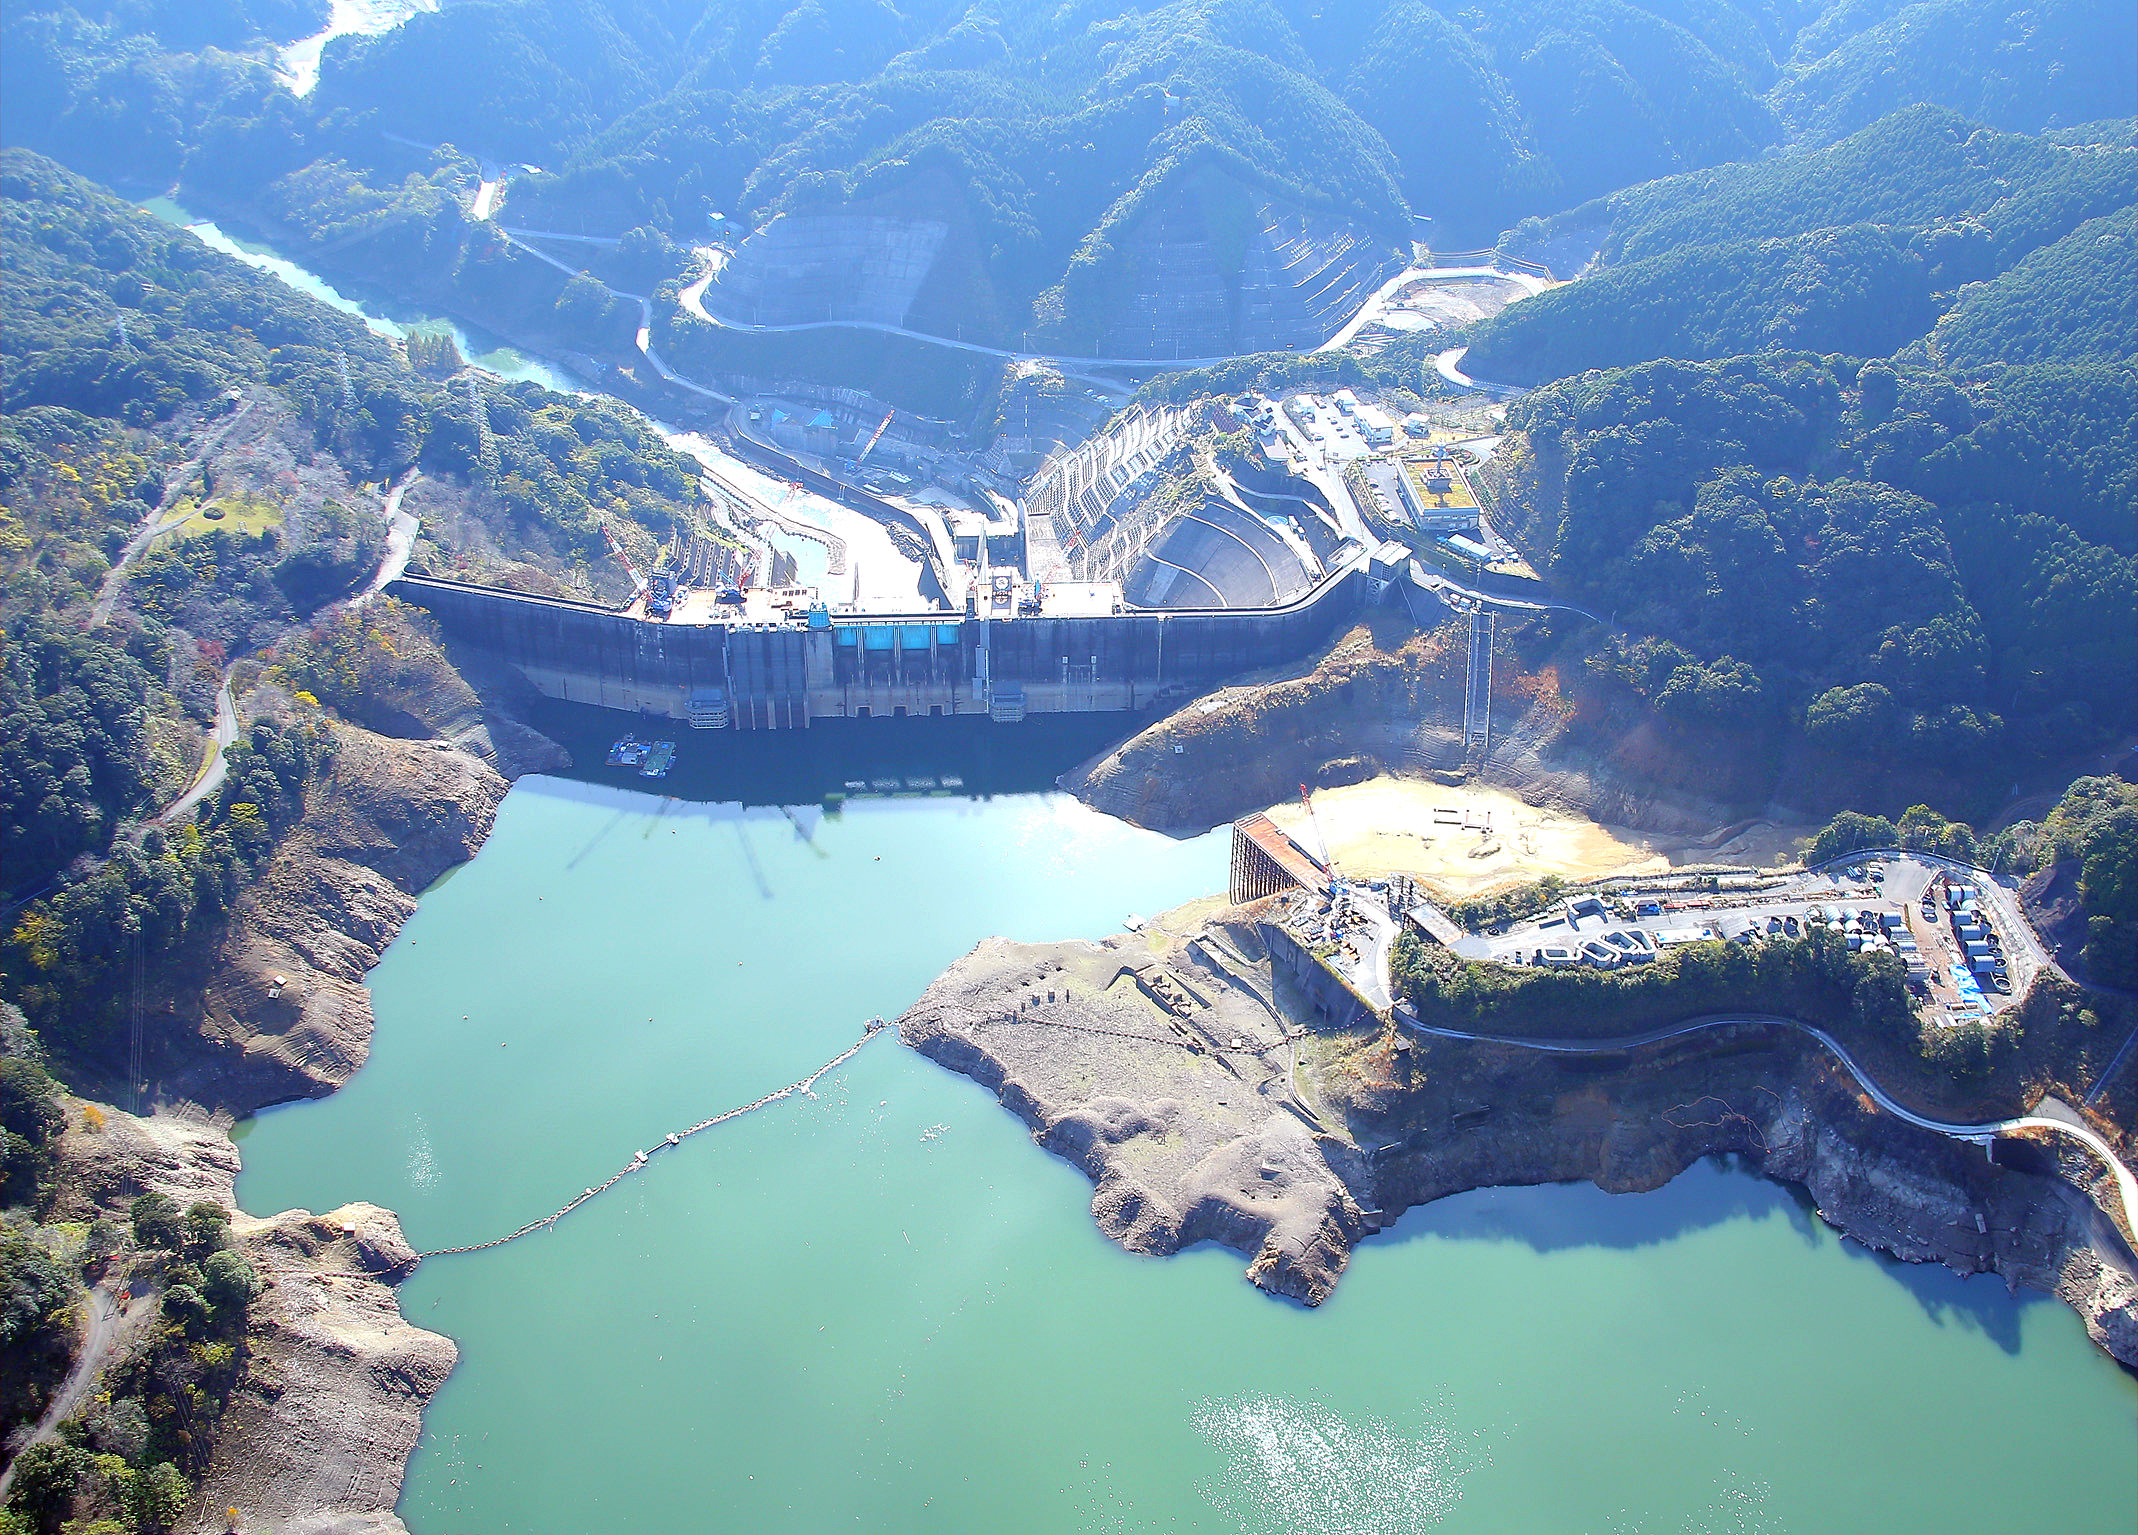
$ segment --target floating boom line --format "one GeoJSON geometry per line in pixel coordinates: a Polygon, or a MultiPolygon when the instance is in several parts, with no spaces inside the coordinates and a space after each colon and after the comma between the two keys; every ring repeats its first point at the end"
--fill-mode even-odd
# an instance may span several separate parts
{"type": "MultiPolygon", "coordinates": [[[[499,1247],[555,1225],[559,1220],[649,1164],[651,1157],[660,1151],[680,1145],[683,1140],[797,1094],[812,1095],[816,1083],[855,1056],[873,1039],[888,1028],[881,1017],[871,1019],[857,1041],[801,1079],[745,1105],[727,1111],[670,1134],[648,1150],[642,1150],[603,1183],[588,1188],[553,1213],[531,1221],[510,1233],[486,1242],[422,1251],[385,1271],[409,1268],[421,1260],[441,1256],[478,1252],[499,1247]]],[[[345,1277],[378,1279],[383,1274],[356,1274],[345,1277]]]]}

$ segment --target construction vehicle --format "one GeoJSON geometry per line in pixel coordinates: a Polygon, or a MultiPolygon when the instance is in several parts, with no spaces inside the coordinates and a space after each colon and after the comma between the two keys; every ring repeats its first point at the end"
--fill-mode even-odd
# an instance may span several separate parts
{"type": "Polygon", "coordinates": [[[1311,800],[1310,791],[1306,785],[1300,784],[1300,796],[1308,818],[1308,822],[1320,847],[1322,860],[1333,882],[1338,881],[1331,844],[1319,826],[1311,800]]]}

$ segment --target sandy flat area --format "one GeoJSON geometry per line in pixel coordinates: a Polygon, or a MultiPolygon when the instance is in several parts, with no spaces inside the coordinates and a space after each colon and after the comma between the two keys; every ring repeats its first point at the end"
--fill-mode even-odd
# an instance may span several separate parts
{"type": "Polygon", "coordinates": [[[1308,828],[1306,812],[1297,800],[1269,809],[1271,819],[1312,853],[1324,853],[1323,836],[1330,841],[1338,873],[1362,879],[1400,873],[1423,879],[1452,899],[1553,874],[1573,880],[1619,873],[1660,873],[1682,864],[1722,862],[1768,865],[1790,852],[1800,828],[1755,826],[1714,846],[1607,826],[1574,814],[1531,806],[1504,789],[1475,785],[1449,787],[1422,780],[1382,777],[1358,784],[1315,791],[1313,798],[1315,827],[1308,828]]]}

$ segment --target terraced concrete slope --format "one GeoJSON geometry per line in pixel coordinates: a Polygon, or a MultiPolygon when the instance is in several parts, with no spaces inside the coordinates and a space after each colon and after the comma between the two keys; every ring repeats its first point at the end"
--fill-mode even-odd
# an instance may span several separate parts
{"type": "Polygon", "coordinates": [[[1332,336],[1402,264],[1403,254],[1351,221],[1260,197],[1248,202],[1244,220],[1212,208],[1209,199],[1187,192],[1166,198],[1134,226],[1118,247],[1120,271],[1094,313],[1084,316],[1099,355],[1142,358],[1205,357],[1291,348],[1310,349],[1332,336]]]}
{"type": "Polygon", "coordinates": [[[1062,331],[1068,343],[1110,357],[1189,358],[1318,346],[1335,333],[1407,259],[1408,253],[1351,218],[1298,205],[1212,171],[1175,179],[1088,244],[1072,266],[1062,290],[1062,331]]]}
{"type": "Polygon", "coordinates": [[[745,240],[705,296],[709,307],[724,318],[751,324],[783,325],[831,320],[858,321],[904,328],[916,297],[934,265],[950,227],[942,220],[844,210],[780,215],[745,240]]]}
{"type": "Polygon", "coordinates": [[[728,321],[753,326],[853,321],[990,344],[1030,344],[1077,355],[1130,359],[1194,358],[1319,345],[1333,335],[1407,259],[1407,252],[1351,219],[1297,205],[1220,175],[1181,177],[1141,199],[1126,197],[1106,233],[1086,243],[1060,285],[1037,306],[1049,321],[1035,325],[997,294],[961,194],[938,178],[923,178],[903,193],[775,216],[745,239],[704,295],[709,311],[728,321]]]}
{"type": "Polygon", "coordinates": [[[1300,553],[1261,520],[1212,497],[1199,506],[1170,516],[1124,575],[1124,595],[1134,606],[1187,608],[1275,606],[1293,602],[1310,588],[1313,579],[1300,553]]]}

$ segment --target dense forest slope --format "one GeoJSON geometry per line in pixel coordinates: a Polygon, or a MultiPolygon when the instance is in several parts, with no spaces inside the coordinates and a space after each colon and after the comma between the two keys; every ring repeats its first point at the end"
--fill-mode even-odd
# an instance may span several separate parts
{"type": "Polygon", "coordinates": [[[624,408],[520,385],[437,382],[413,372],[400,346],[29,153],[0,153],[0,331],[0,612],[8,626],[0,683],[0,843],[10,901],[33,898],[0,960],[0,970],[55,1049],[98,1053],[123,979],[124,933],[138,933],[149,958],[177,949],[229,906],[235,886],[297,816],[322,734],[268,720],[234,750],[226,788],[171,837],[140,825],[192,779],[225,670],[241,656],[305,667],[292,682],[334,702],[338,669],[308,663],[335,631],[304,638],[319,606],[355,591],[376,569],[384,550],[383,482],[420,473],[441,516],[417,545],[419,559],[520,585],[565,591],[608,569],[602,526],[643,549],[683,531],[710,537],[695,472],[624,408]],[[125,573],[113,573],[133,534],[151,528],[125,573]]]}
{"type": "Polygon", "coordinates": [[[1534,393],[1512,409],[1502,471],[1509,530],[1562,590],[1611,614],[1627,633],[1594,660],[1666,716],[1756,737],[1780,723],[1844,762],[1941,762],[1986,787],[2133,729],[2138,686],[2138,519],[2133,519],[2133,417],[2138,397],[2129,365],[2019,367],[1972,385],[1927,368],[1773,353],[1712,364],[1665,362],[1585,375],[1534,393]]]}
{"type": "Polygon", "coordinates": [[[1508,309],[1478,328],[1467,367],[1480,376],[1527,384],[1660,357],[1721,358],[1772,346],[1882,357],[1923,336],[1948,315],[1936,348],[1958,366],[2131,356],[2138,312],[2131,275],[2130,209],[2138,196],[2138,159],[2128,122],[2058,141],[1982,128],[1938,108],[1917,107],[1894,114],[1831,147],[1639,185],[1512,233],[1514,247],[1550,247],[1582,235],[1598,250],[1597,267],[1585,280],[1508,309]]]}
{"type": "MultiPolygon", "coordinates": [[[[319,256],[345,250],[350,215],[396,225],[391,242],[370,228],[356,248],[401,285],[514,312],[555,299],[554,282],[459,227],[478,165],[524,164],[505,196],[510,223],[640,241],[680,271],[681,247],[711,239],[740,247],[708,301],[729,317],[777,324],[852,318],[958,337],[1135,356],[1188,356],[1316,344],[1424,232],[1444,249],[1483,242],[1521,218],[1555,214],[1640,182],[1751,162],[1778,146],[1822,143],[1926,101],[2020,133],[2131,112],[2127,7],[2087,0],[2021,13],[2002,0],[1778,7],[1747,0],[1574,0],[1545,9],[1505,0],[1458,8],[1419,0],[1174,0],[1174,4],[820,0],[450,0],[377,37],[336,39],[312,94],[295,99],[277,80],[268,43],[297,25],[268,0],[186,28],[169,5],[92,8],[9,0],[0,134],[108,179],[159,187],[171,183],[309,235],[319,256]],[[443,179],[422,146],[452,145],[466,180],[443,179]]],[[[1840,211],[1778,237],[1892,219],[1840,211]]],[[[1897,279],[1876,256],[1859,281],[1868,290],[1897,279]]],[[[656,259],[634,281],[649,293],[666,273],[656,259]]],[[[603,350],[592,316],[574,345],[603,350]]]]}

